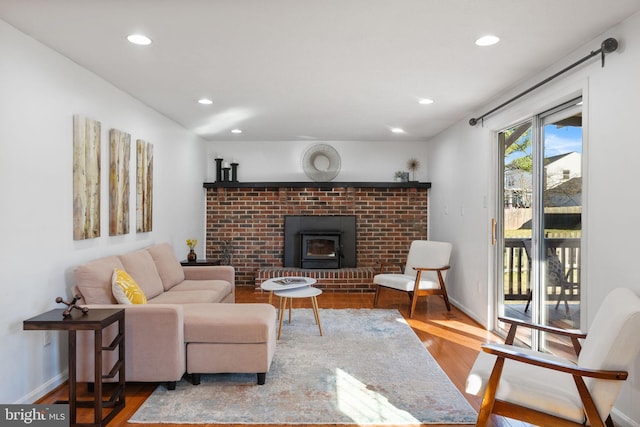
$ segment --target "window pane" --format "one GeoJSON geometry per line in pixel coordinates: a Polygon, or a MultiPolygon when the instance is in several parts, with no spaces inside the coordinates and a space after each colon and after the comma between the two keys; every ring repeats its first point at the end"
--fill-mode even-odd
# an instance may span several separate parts
{"type": "MultiPolygon", "coordinates": [[[[532,176],[533,159],[532,154],[532,122],[528,121],[499,133],[498,138],[501,145],[503,164],[503,205],[501,234],[503,238],[501,300],[499,315],[510,317],[531,319],[531,289],[530,285],[531,273],[530,243],[531,239],[533,181],[532,176]]],[[[518,339],[531,346],[531,332],[525,328],[518,328],[518,339]]]]}
{"type": "Polygon", "coordinates": [[[580,328],[580,255],[582,204],[582,116],[579,106],[544,119],[542,132],[544,148],[543,202],[544,212],[543,216],[545,269],[544,318],[547,324],[564,328],[580,328]]]}

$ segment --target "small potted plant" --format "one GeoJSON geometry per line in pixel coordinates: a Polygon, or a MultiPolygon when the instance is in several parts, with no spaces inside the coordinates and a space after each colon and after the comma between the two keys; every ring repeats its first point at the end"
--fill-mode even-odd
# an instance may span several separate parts
{"type": "Polygon", "coordinates": [[[197,244],[197,240],[195,239],[188,239],[187,238],[186,243],[190,250],[187,256],[187,261],[190,262],[196,262],[197,258],[197,254],[194,251],[194,249],[197,244]]]}
{"type": "Polygon", "coordinates": [[[403,182],[405,174],[405,172],[401,171],[396,171],[394,175],[394,181],[397,182],[403,182]]]}

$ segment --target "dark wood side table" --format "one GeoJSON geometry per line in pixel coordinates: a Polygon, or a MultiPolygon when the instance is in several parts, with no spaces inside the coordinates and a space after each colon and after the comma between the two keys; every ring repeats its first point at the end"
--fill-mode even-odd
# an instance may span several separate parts
{"type": "Polygon", "coordinates": [[[198,259],[194,262],[190,262],[186,260],[183,260],[179,263],[183,266],[216,266],[221,264],[221,260],[219,259],[198,259]]]}
{"type": "Polygon", "coordinates": [[[91,309],[86,315],[77,310],[72,311],[71,316],[64,319],[62,314],[64,309],[55,309],[24,321],[23,330],[65,330],[69,332],[68,347],[69,369],[69,397],[70,425],[81,427],[103,427],[118,413],[125,407],[125,343],[124,339],[125,329],[125,309],[91,309]],[[76,331],[94,331],[94,352],[95,380],[93,400],[86,400],[78,401],[76,391],[76,331]],[[118,348],[118,360],[108,374],[102,376],[102,351],[113,351],[118,348]],[[102,393],[103,389],[103,378],[114,378],[118,374],[118,385],[109,400],[103,401],[102,393]],[[77,407],[83,407],[94,408],[94,423],[77,423],[76,412],[77,407]],[[104,328],[118,321],[118,333],[109,346],[102,346],[104,328]],[[103,417],[103,408],[112,408],[112,410],[103,417]]]}

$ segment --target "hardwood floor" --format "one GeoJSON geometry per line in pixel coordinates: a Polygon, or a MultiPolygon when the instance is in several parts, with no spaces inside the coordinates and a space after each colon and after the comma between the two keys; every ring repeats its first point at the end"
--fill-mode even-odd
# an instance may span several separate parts
{"type": "MultiPolygon", "coordinates": [[[[413,319],[408,319],[409,324],[452,381],[463,393],[473,407],[478,411],[480,399],[464,393],[465,380],[483,342],[499,340],[453,306],[451,312],[447,312],[442,298],[438,296],[420,299],[413,319]]],[[[132,426],[141,426],[138,424],[131,424],[127,421],[153,391],[157,384],[139,383],[127,383],[125,409],[109,423],[109,427],[132,426]]],[[[349,294],[325,292],[317,298],[320,308],[373,308],[373,294],[349,294]]],[[[390,290],[383,290],[380,296],[379,308],[395,308],[408,318],[409,299],[406,294],[390,290]]],[[[238,288],[236,292],[237,303],[260,302],[268,302],[268,294],[249,288],[238,288]]],[[[66,383],[35,403],[51,403],[68,397],[68,388],[66,383]]],[[[493,427],[527,427],[529,424],[500,417],[492,417],[493,427]]],[[[311,308],[310,299],[294,299],[294,308],[311,308]]],[[[89,410],[83,410],[78,415],[78,422],[91,422],[89,410]]],[[[184,424],[145,424],[145,427],[182,427],[184,424]]],[[[88,397],[85,387],[79,387],[78,394],[82,397],[88,397]]],[[[452,427],[449,424],[441,427],[452,427]]],[[[439,427],[435,424],[428,427],[439,427]]]]}

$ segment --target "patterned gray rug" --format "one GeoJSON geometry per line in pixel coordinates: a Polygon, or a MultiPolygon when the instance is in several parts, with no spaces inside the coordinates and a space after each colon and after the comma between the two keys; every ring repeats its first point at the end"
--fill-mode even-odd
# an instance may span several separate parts
{"type": "Polygon", "coordinates": [[[203,375],[201,385],[194,386],[184,378],[173,392],[162,386],[158,387],[128,422],[134,423],[243,424],[352,424],[367,425],[474,424],[477,414],[431,356],[398,311],[370,309],[321,309],[320,315],[324,336],[320,337],[311,309],[294,309],[292,325],[285,323],[265,385],[257,386],[255,374],[229,374],[203,375]]]}

